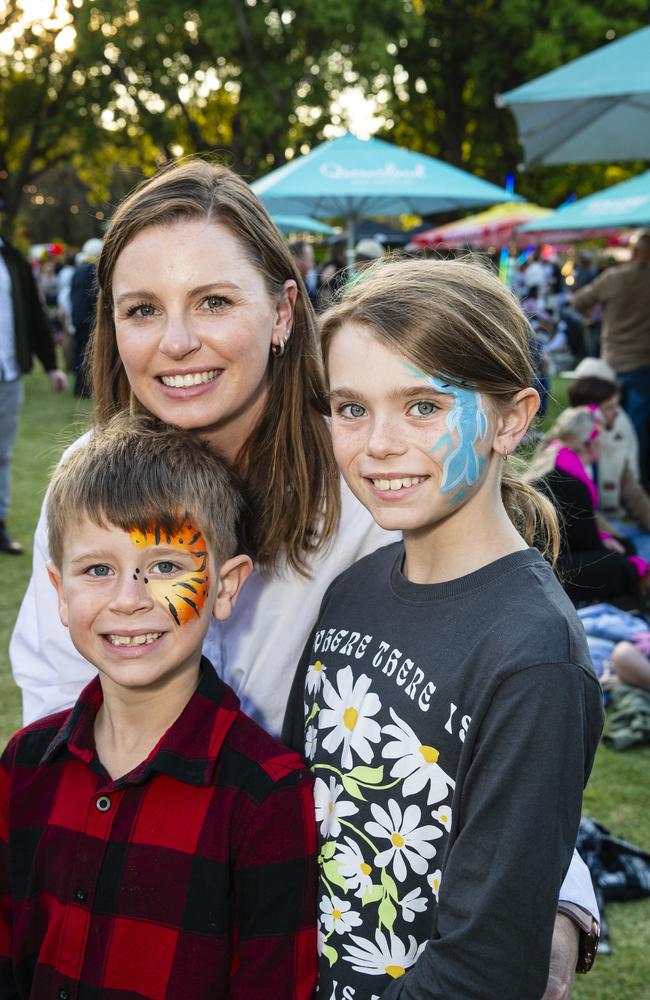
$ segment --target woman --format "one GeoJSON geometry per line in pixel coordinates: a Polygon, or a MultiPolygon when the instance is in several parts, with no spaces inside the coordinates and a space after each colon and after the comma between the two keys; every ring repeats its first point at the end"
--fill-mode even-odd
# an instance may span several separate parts
{"type": "MultiPolygon", "coordinates": [[[[327,586],[344,568],[397,536],[380,530],[345,488],[339,501],[339,480],[323,415],[326,409],[315,321],[304,288],[284,240],[246,184],[228,169],[196,160],[168,169],[141,186],[119,207],[106,235],[98,269],[99,301],[92,356],[92,387],[98,425],[123,408],[146,409],[162,419],[205,436],[236,465],[248,492],[249,510],[245,533],[257,567],[226,627],[210,630],[205,648],[207,657],[241,697],[242,708],[274,733],[279,731],[296,665],[327,586]]],[[[76,653],[58,619],[54,592],[47,578],[44,517],[36,531],[33,574],[10,645],[14,675],[23,692],[25,722],[71,704],[93,673],[76,653]]],[[[558,951],[558,975],[571,977],[577,938],[560,918],[566,946],[558,951]]],[[[576,856],[581,899],[596,913],[587,877],[576,856]]]]}
{"type": "Polygon", "coordinates": [[[566,591],[574,602],[615,600],[629,606],[636,606],[640,600],[640,580],[647,572],[647,563],[633,556],[627,558],[620,542],[599,528],[596,515],[598,507],[598,488],[586,469],[598,464],[602,446],[602,416],[597,407],[574,407],[563,411],[547,434],[532,462],[527,474],[528,482],[534,482],[552,500],[561,516],[563,526],[561,551],[558,561],[558,568],[566,591]]]}

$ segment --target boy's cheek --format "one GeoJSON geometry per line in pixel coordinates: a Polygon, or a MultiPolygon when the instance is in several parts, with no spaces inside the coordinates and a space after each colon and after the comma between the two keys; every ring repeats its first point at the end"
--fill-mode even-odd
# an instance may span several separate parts
{"type": "Polygon", "coordinates": [[[189,574],[172,582],[161,580],[148,581],[147,586],[152,598],[167,612],[177,625],[183,625],[201,616],[209,591],[209,579],[207,571],[203,573],[189,574]]]}

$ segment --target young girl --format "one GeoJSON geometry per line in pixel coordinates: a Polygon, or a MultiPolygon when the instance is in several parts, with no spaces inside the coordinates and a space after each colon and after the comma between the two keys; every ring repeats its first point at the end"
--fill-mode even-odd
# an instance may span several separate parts
{"type": "Polygon", "coordinates": [[[316,778],[315,798],[320,840],[320,995],[326,1000],[465,997],[507,1000],[539,1000],[546,983],[556,895],[570,859],[580,817],[582,790],[589,775],[602,724],[601,697],[579,621],[547,562],[527,541],[541,530],[551,548],[557,543],[557,526],[549,502],[510,475],[506,462],[525,433],[539,403],[531,379],[526,320],[505,287],[479,267],[461,262],[408,261],[375,265],[324,319],[323,344],[328,373],[335,457],[350,488],[383,528],[402,530],[404,541],[378,550],[346,571],[328,589],[296,679],[284,738],[303,743],[316,778]]]}

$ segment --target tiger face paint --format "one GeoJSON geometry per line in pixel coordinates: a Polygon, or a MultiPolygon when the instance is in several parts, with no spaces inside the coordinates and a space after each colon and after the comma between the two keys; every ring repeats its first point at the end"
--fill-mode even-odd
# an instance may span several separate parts
{"type": "Polygon", "coordinates": [[[163,577],[150,578],[144,574],[142,578],[153,599],[163,607],[177,625],[183,625],[200,616],[209,592],[210,584],[207,546],[203,534],[195,527],[190,519],[186,517],[170,535],[154,523],[143,532],[133,528],[129,533],[133,545],[145,551],[149,547],[162,545],[177,549],[185,554],[189,553],[194,564],[193,570],[182,575],[176,574],[172,580],[168,580],[163,577]]]}

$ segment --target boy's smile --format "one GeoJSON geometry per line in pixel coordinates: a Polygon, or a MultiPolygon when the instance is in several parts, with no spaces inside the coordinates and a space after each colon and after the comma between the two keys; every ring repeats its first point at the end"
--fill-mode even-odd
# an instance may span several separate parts
{"type": "Polygon", "coordinates": [[[209,570],[210,559],[204,537],[189,520],[180,524],[173,535],[160,532],[154,524],[147,532],[127,532],[113,526],[100,527],[84,515],[66,537],[61,572],[51,571],[58,590],[62,620],[68,627],[75,646],[104,676],[122,687],[131,688],[155,687],[171,677],[198,669],[203,641],[215,602],[216,593],[209,570]]]}

